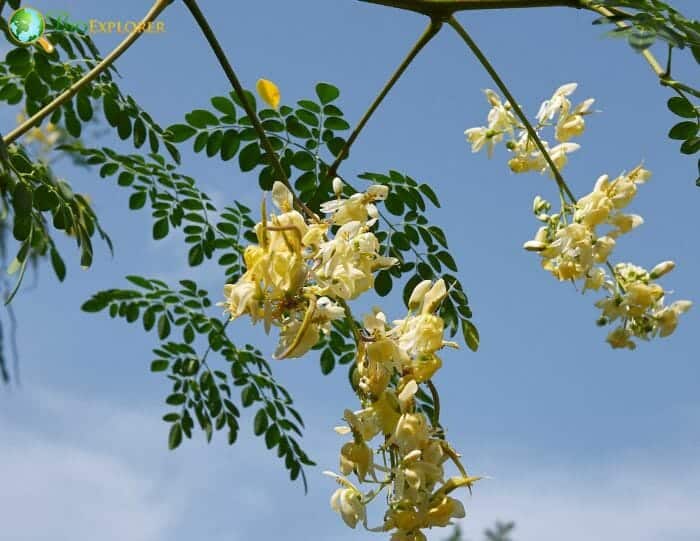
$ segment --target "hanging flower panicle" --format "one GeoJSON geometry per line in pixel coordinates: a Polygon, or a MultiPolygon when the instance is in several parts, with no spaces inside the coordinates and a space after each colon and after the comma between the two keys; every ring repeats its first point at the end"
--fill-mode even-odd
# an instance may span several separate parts
{"type": "Polygon", "coordinates": [[[444,434],[436,419],[430,420],[416,405],[415,397],[420,384],[430,379],[442,364],[436,352],[444,347],[457,345],[443,339],[444,322],[436,313],[447,292],[444,280],[433,282],[425,280],[415,287],[409,301],[409,312],[405,318],[388,324],[385,315],[379,309],[364,318],[364,340],[360,344],[354,375],[355,387],[363,408],[354,412],[346,410],[344,416],[347,425],[335,428],[341,434],[351,434],[353,439],[342,446],[340,456],[340,475],[327,471],[343,486],[333,494],[331,505],[349,526],[354,527],[360,522],[367,528],[365,505],[386,490],[387,507],[383,523],[371,530],[391,532],[393,541],[426,539],[423,530],[450,524],[451,519],[465,517],[463,504],[449,495],[455,489],[462,486],[470,487],[478,478],[468,476],[455,453],[444,438],[444,434]],[[445,463],[452,459],[460,470],[461,476],[445,478],[445,463]],[[374,489],[364,493],[346,478],[353,473],[359,482],[377,485],[374,489]],[[376,437],[381,437],[373,452],[371,446],[376,437]],[[375,462],[375,456],[381,456],[381,463],[375,462]]]}
{"type": "MultiPolygon", "coordinates": [[[[677,301],[668,306],[664,304],[668,293],[654,281],[672,270],[676,264],[669,261],[659,264],[650,272],[630,264],[613,265],[609,260],[619,238],[643,224],[642,216],[623,212],[637,194],[638,187],[649,180],[651,173],[640,165],[612,179],[607,175],[599,177],[590,193],[576,200],[559,184],[561,207],[558,213],[550,213],[553,205],[538,195],[533,202],[533,213],[542,224],[533,239],[525,242],[524,249],[540,254],[542,267],[560,281],[582,282],[582,290],[606,291],[609,295],[595,304],[602,312],[598,325],[618,324],[606,339],[612,347],[635,349],[633,338],[645,340],[670,335],[676,329],[679,316],[693,306],[690,301],[677,301]]],[[[495,145],[507,137],[506,148],[515,155],[508,162],[514,172],[547,171],[549,166],[525,128],[511,112],[512,107],[491,90],[486,90],[487,100],[491,106],[487,126],[468,129],[465,133],[474,153],[486,145],[490,156],[495,145]]],[[[558,87],[551,98],[541,104],[534,127],[538,134],[546,127],[553,127],[557,146],[551,147],[546,140],[542,141],[556,167],[560,170],[566,163],[568,154],[578,149],[579,145],[569,142],[571,138],[580,136],[585,128],[585,120],[594,101],[590,98],[573,107],[570,97],[577,87],[575,82],[558,87]]]]}
{"type": "Polygon", "coordinates": [[[677,301],[667,307],[664,303],[667,293],[655,280],[671,271],[676,265],[671,261],[662,262],[650,272],[628,263],[612,265],[609,260],[618,239],[643,223],[643,218],[635,214],[627,214],[622,210],[632,202],[638,187],[650,178],[650,173],[640,165],[612,180],[606,175],[600,176],[592,192],[570,205],[564,205],[558,214],[546,214],[552,205],[537,195],[532,206],[538,220],[544,222],[533,239],[524,244],[524,249],[539,253],[542,259],[542,266],[560,281],[583,281],[583,290],[605,290],[609,295],[595,304],[602,312],[598,325],[619,324],[607,337],[607,342],[614,348],[636,348],[633,337],[644,340],[668,336],[676,329],[679,316],[693,306],[689,300],[677,301]]]}
{"type": "MultiPolygon", "coordinates": [[[[436,418],[430,420],[416,404],[415,397],[420,385],[430,380],[443,363],[436,352],[447,346],[458,347],[456,343],[443,340],[445,323],[436,313],[447,292],[445,281],[425,281],[417,285],[410,296],[408,313],[405,318],[388,323],[385,314],[378,309],[364,318],[362,331],[357,332],[357,355],[353,373],[353,384],[362,406],[361,410],[344,412],[345,426],[335,428],[339,433],[353,436],[341,447],[339,465],[340,475],[328,472],[342,485],[331,496],[331,506],[348,526],[367,525],[366,505],[382,490],[387,490],[388,506],[383,524],[373,530],[392,532],[392,539],[425,539],[422,529],[448,525],[451,519],[465,516],[462,503],[448,495],[457,487],[470,486],[478,479],[467,475],[456,454],[446,441],[436,418]],[[445,479],[444,464],[448,460],[454,460],[462,475],[445,479]],[[375,491],[363,492],[357,486],[365,483],[377,484],[375,491]],[[347,479],[348,475],[356,475],[358,485],[347,479]],[[373,440],[382,435],[382,441],[373,448],[373,440]],[[374,460],[380,454],[381,464],[374,460]]],[[[333,183],[336,198],[321,205],[321,210],[329,217],[325,220],[309,220],[293,208],[293,195],[282,182],[274,183],[271,199],[278,211],[268,215],[264,198],[262,206],[262,220],[254,227],[258,243],[248,246],[244,252],[245,272],[236,283],[225,285],[225,309],[233,320],[247,314],[254,323],[263,320],[267,332],[274,326],[281,330],[275,358],[299,357],[309,351],[330,328],[333,321],[348,316],[346,302],[373,288],[374,272],[394,266],[398,260],[380,255],[380,245],[372,230],[379,212],[374,204],[387,198],[388,186],[372,185],[365,192],[343,197],[343,183],[337,178],[333,183]]]]}

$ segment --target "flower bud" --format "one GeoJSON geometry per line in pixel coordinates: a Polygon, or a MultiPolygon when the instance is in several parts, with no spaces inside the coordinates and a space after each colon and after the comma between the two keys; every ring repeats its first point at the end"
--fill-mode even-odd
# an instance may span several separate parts
{"type": "Polygon", "coordinates": [[[423,280],[414,288],[409,300],[408,307],[412,310],[419,308],[423,301],[424,296],[429,290],[432,286],[432,282],[429,280],[423,280]]]}
{"type": "Polygon", "coordinates": [[[672,271],[675,267],[675,263],[672,261],[665,261],[656,265],[650,272],[650,279],[656,279],[672,271]]]}
{"type": "Polygon", "coordinates": [[[432,288],[425,294],[423,306],[421,310],[423,314],[429,314],[434,312],[447,294],[446,286],[444,280],[442,279],[436,281],[432,288]]]}
{"type": "Polygon", "coordinates": [[[501,100],[499,96],[493,90],[489,89],[485,89],[484,92],[490,105],[495,106],[501,105],[501,100]]]}
{"type": "Polygon", "coordinates": [[[343,184],[342,180],[338,177],[335,177],[332,182],[333,191],[338,198],[342,194],[343,188],[343,184]]]}
{"type": "Polygon", "coordinates": [[[537,195],[534,199],[532,208],[534,214],[539,214],[541,205],[542,205],[543,199],[541,196],[537,195]]]}
{"type": "Polygon", "coordinates": [[[537,252],[541,252],[547,248],[547,244],[535,240],[531,240],[524,243],[523,248],[528,251],[537,252]]]}
{"type": "Polygon", "coordinates": [[[275,181],[272,190],[272,198],[276,206],[283,212],[287,212],[293,208],[293,198],[292,194],[285,184],[279,181],[275,181]]]}
{"type": "Polygon", "coordinates": [[[594,187],[594,191],[603,191],[608,187],[609,183],[609,177],[607,174],[603,174],[605,175],[600,176],[597,180],[594,187]]]}

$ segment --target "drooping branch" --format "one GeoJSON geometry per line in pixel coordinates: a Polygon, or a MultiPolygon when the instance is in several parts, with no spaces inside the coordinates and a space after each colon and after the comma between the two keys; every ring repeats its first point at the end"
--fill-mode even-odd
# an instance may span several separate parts
{"type": "Polygon", "coordinates": [[[416,42],[407,55],[377,96],[364,114],[340,151],[335,160],[329,169],[328,174],[330,178],[334,177],[341,162],[347,155],[350,148],[370,118],[399,79],[424,46],[436,35],[442,26],[442,22],[432,18],[426,29],[416,42]]]}
{"type": "Polygon", "coordinates": [[[4,144],[9,145],[34,127],[38,125],[55,110],[71,99],[82,88],[91,82],[107,69],[140,37],[143,32],[139,30],[155,20],[162,11],[170,4],[173,0],[156,0],[151,8],[141,21],[118,46],[81,78],[70,86],[61,94],[3,137],[4,144]]]}
{"type": "Polygon", "coordinates": [[[265,150],[280,181],[284,183],[293,195],[296,206],[305,213],[308,217],[318,221],[319,219],[313,211],[307,207],[305,203],[298,198],[264,129],[256,112],[247,99],[245,90],[221,46],[213,30],[195,0],[182,0],[190,11],[214,53],[239,100],[254,128],[262,145],[265,150]]]}

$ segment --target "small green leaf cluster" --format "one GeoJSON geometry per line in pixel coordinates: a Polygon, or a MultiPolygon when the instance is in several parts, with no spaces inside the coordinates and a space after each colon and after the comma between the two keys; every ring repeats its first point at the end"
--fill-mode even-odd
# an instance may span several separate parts
{"type": "Polygon", "coordinates": [[[72,145],[63,147],[82,157],[88,165],[99,166],[99,173],[102,178],[117,176],[117,185],[133,189],[128,203],[131,210],[142,209],[149,201],[153,218],[152,235],[155,240],[163,239],[174,229],[182,228],[185,234],[185,242],[189,245],[188,260],[190,266],[198,266],[206,259],[211,259],[216,250],[223,250],[227,252],[224,256],[231,266],[227,275],[234,276],[241,270],[230,257],[238,258],[240,253],[239,240],[245,229],[254,225],[248,208],[240,204],[227,208],[220,216],[222,222],[214,223],[218,211],[207,194],[198,189],[195,179],[177,171],[174,165],[167,162],[161,155],[152,153],[146,158],[137,154],[122,155],[107,147],[99,149],[72,145]]]}
{"type": "MultiPolygon", "coordinates": [[[[614,10],[613,15],[597,19],[594,24],[610,23],[625,24],[610,32],[613,36],[625,36],[633,48],[639,52],[647,50],[658,38],[668,43],[668,54],[665,73],[659,75],[661,84],[672,88],[677,95],[668,100],[668,108],[676,115],[683,119],[671,128],[668,135],[671,139],[681,141],[680,152],[687,155],[697,154],[700,150],[700,106],[693,103],[693,99],[700,99],[700,90],[674,79],[671,72],[673,49],[689,48],[696,63],[700,65],[700,21],[688,19],[667,3],[660,0],[601,0],[593,4],[605,6],[614,10]],[[632,9],[632,12],[622,11],[616,8],[632,9]]],[[[695,183],[700,187],[700,160],[698,160],[699,176],[695,183]]]]}
{"type": "Polygon", "coordinates": [[[42,256],[49,253],[51,262],[57,276],[62,282],[66,273],[65,265],[56,247],[50,231],[50,226],[74,238],[80,250],[80,262],[83,267],[88,267],[92,264],[93,256],[92,238],[97,232],[111,249],[111,241],[99,224],[97,217],[86,198],[73,192],[69,184],[63,180],[55,177],[50,167],[43,163],[33,163],[24,148],[14,144],[8,151],[8,162],[4,164],[5,170],[0,176],[0,193],[6,208],[11,210],[6,220],[12,222],[12,233],[16,241],[20,242],[20,247],[10,271],[21,270],[18,286],[30,255],[42,256]]]}
{"type": "MultiPolygon", "coordinates": [[[[30,116],[53,100],[81,78],[102,59],[90,36],[75,30],[55,29],[55,21],[48,19],[46,35],[56,47],[52,53],[47,53],[39,48],[17,47],[9,51],[0,67],[0,100],[12,105],[19,104],[24,96],[24,108],[30,116]]],[[[49,119],[53,124],[60,125],[73,137],[80,137],[84,124],[93,120],[97,111],[101,108],[109,125],[115,129],[120,139],[131,140],[136,148],[140,148],[147,140],[152,153],[158,153],[161,141],[174,160],[179,164],[180,154],[170,142],[163,140],[163,129],[128,95],[124,95],[113,80],[115,68],[111,67],[101,73],[92,83],[82,86],[73,99],[67,101],[53,112],[49,119]]],[[[3,20],[0,25],[6,30],[6,24],[3,20]]]]}
{"type": "Polygon", "coordinates": [[[316,350],[320,350],[320,368],[323,375],[328,375],[334,370],[336,366],[349,365],[355,360],[356,354],[356,345],[353,340],[353,331],[346,320],[336,320],[332,322],[332,328],[330,333],[322,338],[312,349],[316,350]]]}
{"type": "MultiPolygon", "coordinates": [[[[667,105],[669,110],[683,120],[675,124],[670,130],[668,135],[671,139],[682,141],[680,148],[682,153],[690,155],[700,152],[700,107],[693,105],[686,95],[682,94],[680,96],[676,96],[669,99],[667,105]]],[[[695,183],[700,187],[700,160],[698,160],[699,176],[695,183]]]]}
{"type": "MultiPolygon", "coordinates": [[[[337,134],[350,128],[342,112],[333,102],[339,95],[338,89],[327,83],[319,83],[316,88],[317,100],[306,99],[298,100],[296,109],[283,104],[278,110],[266,108],[257,111],[259,118],[274,151],[278,154],[281,165],[299,193],[299,197],[313,208],[324,199],[322,195],[332,194],[331,179],[326,178],[327,166],[321,161],[326,157],[336,157],[346,141],[337,134]]],[[[185,123],[174,124],[166,130],[166,138],[173,143],[183,143],[192,139],[194,152],[203,152],[209,157],[217,156],[226,161],[238,156],[238,164],[242,173],[259,169],[259,185],[264,190],[271,189],[273,182],[278,179],[269,157],[261,144],[251,121],[245,113],[240,98],[233,92],[227,96],[216,96],[211,99],[212,109],[196,109],[185,115],[185,123]]],[[[251,92],[246,91],[247,100],[252,107],[257,110],[257,100],[251,92]]]]}
{"type": "Polygon", "coordinates": [[[622,35],[627,38],[631,47],[638,51],[642,51],[650,47],[658,39],[664,41],[673,47],[682,48],[689,47],[696,58],[700,63],[700,21],[688,19],[666,2],[659,0],[598,0],[597,4],[611,8],[622,8],[635,10],[631,12],[615,12],[614,15],[597,19],[593,24],[611,23],[623,21],[629,24],[628,28],[618,28],[612,31],[615,34],[622,35]]]}
{"type": "Polygon", "coordinates": [[[145,331],[156,330],[160,340],[164,341],[154,352],[156,357],[151,364],[152,372],[167,372],[173,387],[164,402],[176,409],[167,413],[163,419],[172,425],[169,432],[169,445],[171,449],[178,447],[184,437],[190,439],[196,423],[210,442],[214,431],[227,430],[229,444],[234,444],[238,436],[240,413],[233,394],[233,387],[240,389],[240,405],[245,408],[258,406],[253,422],[253,430],[256,435],[263,437],[267,448],[274,449],[283,461],[293,481],[301,475],[306,485],[303,466],[315,465],[296,440],[302,435],[303,422],[288,392],[273,379],[269,364],[258,350],[249,344],[239,349],[226,335],[227,324],[205,314],[212,304],[207,291],[201,289],[191,280],[182,280],[177,290],[170,288],[164,281],[129,275],[128,280],[140,289],[113,289],[97,293],[82,306],[84,311],[93,313],[107,310],[112,318],[121,317],[131,324],[141,319],[145,331]],[[226,370],[210,367],[210,353],[216,353],[227,363],[226,370]],[[205,353],[200,354],[196,351],[197,337],[201,337],[206,345],[205,353]],[[181,330],[181,341],[166,341],[173,333],[175,327],[181,330]]]}

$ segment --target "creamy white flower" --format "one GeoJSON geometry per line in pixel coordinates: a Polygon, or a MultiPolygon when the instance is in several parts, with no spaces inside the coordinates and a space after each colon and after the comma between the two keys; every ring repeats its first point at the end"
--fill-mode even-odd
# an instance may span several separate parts
{"type": "Polygon", "coordinates": [[[432,285],[432,280],[424,280],[417,284],[414,288],[408,302],[409,309],[416,310],[422,305],[425,294],[431,289],[432,285]]]}
{"type": "Polygon", "coordinates": [[[476,127],[467,129],[464,133],[468,142],[472,144],[472,152],[475,153],[481,150],[486,144],[487,150],[487,154],[490,159],[493,155],[495,145],[503,140],[504,134],[487,127],[476,127]]]}
{"type": "Polygon", "coordinates": [[[356,489],[348,487],[342,488],[336,490],[332,496],[330,503],[333,510],[339,513],[344,522],[351,528],[355,528],[358,522],[364,522],[366,519],[366,513],[365,506],[362,501],[362,496],[356,489]]]}
{"type": "Polygon", "coordinates": [[[374,185],[369,187],[367,191],[363,193],[356,193],[346,199],[341,198],[342,193],[338,193],[338,199],[322,203],[321,207],[321,211],[326,214],[331,214],[330,220],[337,225],[341,225],[356,221],[362,224],[366,223],[371,226],[375,222],[378,212],[373,202],[387,199],[389,188],[385,185],[374,185]]]}
{"type": "Polygon", "coordinates": [[[257,297],[261,295],[257,283],[243,278],[234,284],[226,284],[224,287],[224,295],[227,300],[219,305],[225,306],[227,312],[230,313],[231,319],[235,319],[246,313],[254,317],[258,316],[259,304],[257,297]]]}
{"type": "Polygon", "coordinates": [[[609,233],[609,236],[616,237],[629,232],[643,224],[644,220],[641,216],[632,214],[628,215],[624,214],[614,214],[608,221],[615,229],[609,233]]]}
{"type": "Polygon", "coordinates": [[[668,336],[674,332],[678,324],[678,319],[681,314],[689,310],[692,306],[692,301],[682,300],[673,303],[669,306],[657,311],[654,315],[658,326],[659,334],[662,338],[668,336]]]}
{"type": "Polygon", "coordinates": [[[584,291],[588,289],[597,291],[603,286],[606,280],[607,276],[606,272],[600,267],[595,267],[589,271],[584,284],[584,291]]]}
{"type": "MultiPolygon", "coordinates": [[[[561,171],[568,161],[567,155],[578,150],[581,146],[575,143],[561,143],[549,150],[550,157],[557,168],[557,169],[561,171]]],[[[543,172],[549,170],[549,164],[543,169],[543,172]]]]}
{"type": "Polygon", "coordinates": [[[373,286],[373,271],[379,268],[386,268],[398,262],[395,258],[384,258],[378,254],[379,243],[373,233],[366,230],[360,221],[351,221],[341,226],[333,239],[320,244],[315,256],[318,263],[314,269],[318,285],[322,293],[348,300],[356,297],[373,286]]]}
{"type": "Polygon", "coordinates": [[[555,138],[561,142],[565,142],[574,137],[580,136],[583,132],[585,128],[585,122],[584,118],[594,101],[593,99],[587,99],[570,111],[570,104],[566,103],[562,106],[561,112],[555,128],[555,138]]]}
{"type": "Polygon", "coordinates": [[[569,83],[559,87],[554,93],[552,97],[542,103],[536,117],[539,122],[543,123],[548,120],[552,120],[567,103],[570,107],[570,101],[566,98],[575,91],[577,87],[577,83],[569,83]]]}

